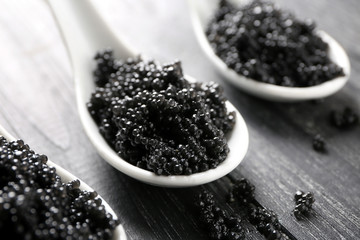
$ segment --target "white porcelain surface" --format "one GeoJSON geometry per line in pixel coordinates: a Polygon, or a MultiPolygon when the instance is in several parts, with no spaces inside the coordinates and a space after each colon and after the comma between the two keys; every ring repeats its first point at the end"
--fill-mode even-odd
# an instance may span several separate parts
{"type": "MultiPolygon", "coordinates": [[[[47,165],[52,166],[56,168],[56,172],[61,178],[63,182],[67,182],[78,179],[80,182],[80,189],[92,192],[93,191],[95,191],[85,183],[75,176],[58,165],[48,160],[47,165]]],[[[125,240],[127,239],[124,228],[123,229],[122,225],[118,225],[114,231],[113,240],[125,240]]],[[[12,136],[9,132],[0,125],[0,136],[4,136],[8,141],[14,141],[17,139],[16,138],[12,136]]],[[[98,199],[99,197],[102,201],[102,203],[105,207],[105,210],[112,215],[114,219],[118,219],[115,213],[109,205],[102,197],[98,195],[98,199]]]]}
{"type": "MultiPolygon", "coordinates": [[[[334,40],[330,35],[323,31],[318,31],[319,36],[329,45],[329,55],[331,60],[344,69],[345,76],[336,78],[319,85],[308,87],[298,88],[300,87],[285,87],[259,82],[245,77],[238,74],[234,71],[226,66],[226,64],[215,54],[206,37],[205,32],[206,27],[217,8],[219,0],[188,0],[188,4],[191,12],[191,16],[193,27],[199,43],[201,47],[215,67],[227,80],[240,89],[248,93],[261,98],[274,101],[289,102],[299,101],[323,98],[333,94],[340,90],[348,80],[350,75],[350,64],[349,59],[346,53],[339,43],[334,40]]],[[[239,1],[233,1],[234,2],[241,2],[239,1]]]]}
{"type": "Polygon", "coordinates": [[[81,120],[87,135],[98,152],[107,162],[120,171],[131,177],[149,184],[164,187],[187,187],[194,186],[210,182],[222,177],[237,167],[244,157],[248,148],[248,133],[246,125],[242,117],[232,104],[228,102],[227,104],[229,111],[236,111],[237,122],[234,129],[230,135],[229,142],[230,152],[226,160],[215,169],[200,173],[193,174],[189,176],[159,176],[149,171],[137,167],[127,162],[118,156],[114,150],[109,146],[100,134],[97,126],[91,117],[85,105],[89,100],[91,94],[95,88],[92,74],[94,67],[93,57],[97,51],[106,47],[111,47],[114,51],[117,58],[125,59],[136,55],[119,37],[115,35],[103,21],[90,1],[54,0],[48,0],[63,37],[65,43],[71,60],[74,74],[78,109],[81,120]]]}

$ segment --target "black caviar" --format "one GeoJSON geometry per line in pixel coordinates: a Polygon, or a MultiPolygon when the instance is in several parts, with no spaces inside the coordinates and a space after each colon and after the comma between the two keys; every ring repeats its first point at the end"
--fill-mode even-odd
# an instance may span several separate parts
{"type": "Polygon", "coordinates": [[[200,220],[204,225],[208,231],[209,236],[211,239],[222,240],[239,240],[245,238],[244,231],[242,225],[240,216],[230,216],[223,210],[216,205],[212,194],[206,191],[202,192],[197,199],[197,205],[199,209],[200,216],[200,220]]]}
{"type": "Polygon", "coordinates": [[[340,110],[335,110],[331,111],[330,116],[330,121],[332,125],[340,129],[349,129],[354,127],[358,125],[359,120],[359,116],[358,115],[353,109],[349,107],[345,107],[342,111],[340,110]]]}
{"type": "Polygon", "coordinates": [[[47,165],[47,157],[44,155],[37,154],[26,144],[21,140],[10,142],[6,141],[5,137],[0,137],[0,236],[11,236],[11,240],[24,239],[30,240],[35,239],[39,240],[44,239],[111,239],[115,228],[118,224],[118,220],[113,219],[112,215],[106,212],[101,200],[97,196],[96,192],[83,191],[79,189],[80,181],[76,180],[66,183],[62,182],[60,177],[56,172],[55,168],[47,165]]]}
{"type": "Polygon", "coordinates": [[[286,235],[286,234],[282,232],[282,227],[280,223],[276,214],[272,211],[266,208],[255,206],[251,206],[253,207],[250,207],[248,216],[250,223],[254,225],[261,234],[264,235],[266,239],[271,240],[286,240],[290,238],[286,235]]]}
{"type": "Polygon", "coordinates": [[[326,152],[326,143],[323,137],[319,134],[315,135],[312,141],[312,143],[313,149],[319,152],[326,152]]]}
{"type": "Polygon", "coordinates": [[[313,193],[309,192],[305,193],[301,191],[298,191],[295,193],[294,200],[296,204],[294,211],[293,211],[295,216],[297,219],[301,218],[302,215],[308,215],[310,212],[312,208],[312,206],[315,201],[315,199],[313,193]]]}
{"type": "Polygon", "coordinates": [[[276,214],[272,211],[268,209],[261,206],[256,200],[254,195],[255,187],[248,179],[242,178],[240,180],[231,178],[232,186],[229,191],[229,202],[237,202],[245,212],[245,214],[250,223],[255,226],[258,231],[267,239],[276,240],[285,240],[289,239],[287,235],[282,231],[282,227],[280,223],[276,214]]]}
{"type": "Polygon", "coordinates": [[[343,70],[329,59],[328,52],[328,45],[316,34],[315,25],[312,21],[301,21],[297,19],[291,13],[281,10],[268,1],[259,0],[255,0],[248,4],[237,8],[225,0],[221,0],[219,8],[208,26],[206,33],[208,40],[218,56],[224,61],[227,66],[241,75],[261,82],[290,87],[306,87],[320,84],[331,79],[344,75],[343,70]]]}
{"type": "Polygon", "coordinates": [[[238,203],[242,205],[246,205],[251,203],[254,200],[254,196],[255,186],[248,181],[247,179],[243,178],[239,179],[241,180],[236,180],[233,184],[232,188],[230,189],[228,198],[229,202],[234,202],[237,200],[238,203]]]}
{"type": "Polygon", "coordinates": [[[107,49],[94,56],[97,63],[97,68],[94,73],[95,77],[96,89],[87,105],[89,112],[99,127],[100,132],[109,144],[123,159],[136,166],[153,172],[158,175],[187,175],[215,168],[226,159],[229,150],[225,134],[231,130],[235,123],[235,112],[228,113],[225,105],[226,101],[221,87],[215,83],[189,83],[184,77],[180,62],[162,65],[152,61],[145,61],[140,58],[130,59],[124,62],[114,59],[112,51],[107,49]]]}

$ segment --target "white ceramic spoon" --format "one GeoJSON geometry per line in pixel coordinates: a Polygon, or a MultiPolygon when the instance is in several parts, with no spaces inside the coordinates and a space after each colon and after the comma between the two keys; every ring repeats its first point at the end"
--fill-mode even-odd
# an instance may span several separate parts
{"type": "MultiPolygon", "coordinates": [[[[48,165],[56,168],[56,172],[61,178],[63,182],[67,182],[78,179],[80,182],[80,188],[81,190],[85,190],[91,192],[95,191],[87,185],[87,184],[64,169],[56,164],[49,160],[48,159],[47,164],[48,165]]],[[[119,224],[114,231],[114,234],[112,240],[125,240],[127,239],[124,228],[119,224]]],[[[5,129],[0,124],[0,136],[6,137],[5,138],[9,141],[14,141],[18,140],[14,137],[5,129]]],[[[118,219],[115,213],[109,205],[102,197],[98,195],[98,197],[96,197],[101,199],[106,211],[112,215],[114,219],[118,219]]]]}
{"type": "MultiPolygon", "coordinates": [[[[125,45],[123,41],[112,32],[100,16],[90,1],[75,0],[47,0],[60,29],[68,50],[72,65],[75,81],[76,94],[79,114],[85,130],[88,136],[100,155],[111,165],[127,175],[134,178],[149,184],[166,187],[187,187],[194,186],[210,182],[222,177],[230,172],[237,167],[244,157],[248,148],[248,131],[245,123],[241,115],[230,102],[227,102],[228,111],[236,111],[236,124],[229,137],[228,141],[230,152],[226,160],[220,164],[217,168],[187,176],[159,176],[149,171],[137,167],[127,162],[118,156],[114,150],[109,146],[100,134],[97,126],[91,117],[86,107],[86,104],[95,88],[92,74],[94,67],[93,57],[97,51],[110,46],[114,51],[117,58],[125,59],[136,56],[135,52],[125,45]]],[[[191,76],[186,78],[191,81],[191,76]]]]}
{"type": "MultiPolygon", "coordinates": [[[[192,22],[193,27],[199,43],[201,47],[215,67],[224,77],[226,79],[240,89],[248,93],[261,98],[274,101],[291,102],[323,98],[333,94],[340,90],[348,80],[350,75],[350,64],[349,59],[346,53],[339,43],[335,41],[332,37],[323,31],[318,31],[318,35],[329,45],[329,55],[331,60],[344,69],[345,76],[336,78],[316,86],[306,87],[285,87],[259,82],[249,78],[247,78],[238,74],[227,66],[215,53],[208,41],[205,32],[207,26],[218,7],[219,0],[188,0],[188,4],[190,9],[192,22]]],[[[239,4],[239,2],[245,0],[232,0],[232,2],[239,4]]]]}

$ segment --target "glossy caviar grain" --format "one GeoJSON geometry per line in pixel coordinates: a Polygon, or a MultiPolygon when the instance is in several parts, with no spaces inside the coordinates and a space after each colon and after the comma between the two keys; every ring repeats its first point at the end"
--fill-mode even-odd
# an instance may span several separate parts
{"type": "Polygon", "coordinates": [[[254,196],[255,186],[250,183],[247,179],[243,178],[239,180],[236,180],[229,192],[229,202],[233,202],[237,201],[239,204],[243,205],[247,205],[251,203],[254,199],[254,196]]]}
{"type": "Polygon", "coordinates": [[[319,134],[315,135],[312,141],[312,143],[313,149],[319,152],[326,152],[326,143],[323,137],[319,134]]]}
{"type": "Polygon", "coordinates": [[[251,205],[250,205],[248,217],[251,224],[253,224],[262,235],[264,235],[266,239],[271,240],[284,240],[289,239],[288,236],[283,233],[281,229],[282,229],[281,225],[276,214],[272,211],[268,209],[251,205]]]}
{"type": "Polygon", "coordinates": [[[230,202],[237,202],[242,208],[246,212],[246,216],[250,223],[255,226],[258,231],[267,239],[272,240],[285,240],[289,239],[287,235],[282,232],[282,227],[279,221],[277,216],[274,212],[259,205],[256,200],[254,195],[255,187],[248,179],[242,178],[240,180],[231,178],[232,184],[229,193],[229,198],[230,202]]]}
{"type": "Polygon", "coordinates": [[[47,157],[44,155],[37,154],[26,145],[21,139],[10,143],[0,136],[0,236],[11,236],[11,239],[25,239],[29,240],[34,239],[38,240],[45,239],[111,239],[115,228],[118,224],[118,220],[113,219],[112,215],[106,212],[100,200],[97,196],[96,192],[90,192],[79,190],[80,181],[76,180],[66,183],[62,182],[60,177],[56,172],[56,168],[46,165],[47,157]]]}
{"type": "Polygon", "coordinates": [[[320,84],[336,77],[343,76],[343,70],[329,59],[328,52],[328,44],[323,42],[321,38],[317,36],[314,23],[310,21],[301,21],[295,18],[291,13],[281,10],[268,1],[255,0],[248,4],[240,7],[232,6],[227,0],[221,0],[219,8],[208,26],[206,33],[208,40],[218,56],[224,61],[227,66],[241,75],[261,82],[283,86],[292,87],[306,87],[320,84]]]}
{"type": "Polygon", "coordinates": [[[295,194],[294,196],[294,200],[296,204],[294,211],[293,211],[296,218],[298,219],[302,217],[304,215],[309,215],[310,212],[312,208],[312,206],[315,201],[315,199],[313,193],[309,192],[305,193],[301,191],[298,190],[295,194]]]}
{"type": "Polygon", "coordinates": [[[228,216],[226,212],[218,207],[215,203],[214,198],[212,194],[206,191],[202,192],[197,199],[197,205],[199,209],[200,216],[200,220],[205,227],[208,231],[209,237],[216,240],[236,240],[245,239],[244,230],[242,226],[241,219],[239,216],[228,216]]]}
{"type": "Polygon", "coordinates": [[[140,58],[132,59],[122,62],[113,58],[112,51],[107,49],[97,54],[95,58],[98,64],[94,74],[97,86],[87,106],[91,115],[99,127],[100,132],[110,145],[123,159],[136,166],[153,172],[158,175],[187,175],[215,168],[226,159],[229,150],[225,134],[231,130],[235,123],[235,112],[227,112],[222,88],[217,83],[190,83],[184,78],[180,62],[175,62],[171,64],[161,65],[153,61],[145,61],[140,58]]]}
{"type": "Polygon", "coordinates": [[[351,108],[349,107],[345,107],[342,111],[340,110],[333,110],[330,114],[330,121],[332,125],[340,129],[349,129],[354,127],[358,125],[359,121],[359,117],[357,113],[351,108]]]}

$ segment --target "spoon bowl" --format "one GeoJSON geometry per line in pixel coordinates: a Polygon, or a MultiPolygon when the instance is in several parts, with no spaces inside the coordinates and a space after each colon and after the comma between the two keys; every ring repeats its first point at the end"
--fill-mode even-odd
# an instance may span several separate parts
{"type": "MultiPolygon", "coordinates": [[[[53,162],[49,160],[48,160],[46,164],[55,168],[56,169],[56,173],[61,177],[62,182],[67,182],[78,179],[80,182],[80,189],[86,191],[93,192],[94,190],[85,183],[63,168],[53,162]]],[[[125,231],[123,227],[120,224],[115,228],[112,240],[125,240],[127,239],[125,231]]],[[[6,129],[0,125],[0,136],[6,137],[5,138],[9,141],[16,141],[16,138],[11,135],[6,129]]],[[[98,195],[98,197],[96,197],[101,199],[106,211],[112,215],[114,219],[118,219],[115,213],[111,207],[109,205],[102,197],[98,195]]]]}
{"type": "MultiPolygon", "coordinates": [[[[47,0],[60,29],[70,57],[74,74],[77,103],[80,118],[86,133],[94,146],[103,159],[120,171],[129,176],[146,183],[153,185],[165,187],[189,187],[207,183],[222,177],[230,172],[239,165],[246,153],[248,148],[248,131],[244,120],[240,114],[230,102],[227,102],[228,111],[236,111],[236,123],[234,128],[228,137],[228,142],[230,150],[227,159],[216,168],[207,171],[186,176],[159,176],[151,172],[132,165],[117,155],[117,154],[107,143],[100,133],[98,127],[87,110],[86,105],[90,98],[91,94],[95,89],[92,73],[94,68],[93,57],[96,52],[107,47],[111,47],[114,51],[116,58],[125,59],[136,56],[135,51],[128,46],[117,36],[112,32],[99,15],[90,1],[56,0],[47,0]]],[[[189,81],[196,81],[190,77],[186,76],[189,81]]]]}
{"type": "MultiPolygon", "coordinates": [[[[254,96],[268,100],[283,102],[291,102],[309,100],[323,98],[332,95],[341,89],[349,79],[350,73],[350,61],[345,51],[340,44],[324,31],[317,31],[318,36],[329,45],[329,56],[331,60],[343,69],[345,76],[335,78],[321,84],[309,87],[287,87],[264,83],[242,76],[227,66],[216,54],[210,44],[205,34],[207,26],[216,11],[218,7],[219,0],[188,0],[188,4],[190,9],[192,23],[196,36],[201,47],[214,66],[224,78],[240,89],[254,96]]],[[[240,0],[236,1],[231,1],[239,5],[240,0]]]]}

